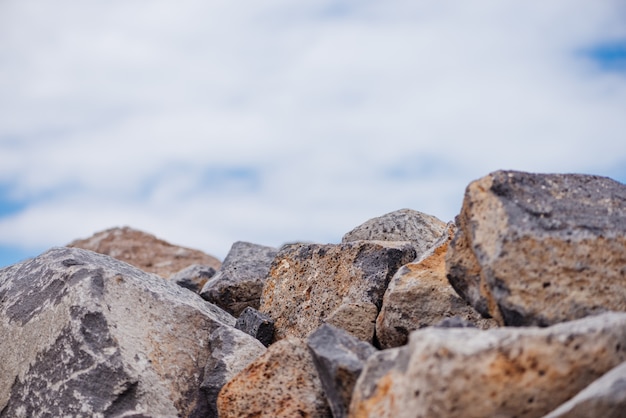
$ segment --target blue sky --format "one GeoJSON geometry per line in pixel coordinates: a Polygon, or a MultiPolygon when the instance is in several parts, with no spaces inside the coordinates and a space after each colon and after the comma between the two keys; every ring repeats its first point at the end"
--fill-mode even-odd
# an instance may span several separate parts
{"type": "Polygon", "coordinates": [[[275,246],[292,241],[338,242],[343,234],[366,220],[406,206],[450,221],[458,213],[466,184],[496,169],[513,169],[537,172],[573,172],[606,175],[626,183],[626,6],[622,0],[483,1],[308,1],[147,1],[7,0],[0,3],[0,267],[107,228],[128,225],[180,245],[201,249],[222,259],[237,239],[275,246]]]}

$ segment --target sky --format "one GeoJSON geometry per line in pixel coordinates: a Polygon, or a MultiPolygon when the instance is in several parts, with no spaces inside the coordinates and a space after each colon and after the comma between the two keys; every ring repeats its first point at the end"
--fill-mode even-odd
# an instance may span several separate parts
{"type": "Polygon", "coordinates": [[[0,0],[0,268],[114,226],[132,226],[175,244],[202,250],[223,260],[235,240],[273,246],[296,241],[335,243],[348,231],[371,218],[402,208],[416,209],[450,222],[459,211],[467,184],[500,168],[533,172],[598,174],[626,183],[626,4],[623,0],[427,1],[418,0],[356,1],[88,0],[0,0]]]}

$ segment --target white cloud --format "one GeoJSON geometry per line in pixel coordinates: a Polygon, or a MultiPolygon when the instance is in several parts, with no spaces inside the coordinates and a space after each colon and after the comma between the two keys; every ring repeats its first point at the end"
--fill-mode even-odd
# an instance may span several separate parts
{"type": "Polygon", "coordinates": [[[131,225],[180,244],[194,246],[223,257],[236,239],[275,245],[292,240],[336,240],[358,223],[392,210],[410,207],[450,220],[458,210],[466,183],[495,169],[612,173],[626,161],[625,127],[626,75],[602,72],[583,52],[603,42],[626,39],[626,8],[620,0],[528,2],[464,1],[312,2],[141,1],[7,1],[0,3],[0,184],[9,185],[5,198],[26,201],[26,209],[0,218],[0,244],[41,250],[114,225],[131,225]]]}

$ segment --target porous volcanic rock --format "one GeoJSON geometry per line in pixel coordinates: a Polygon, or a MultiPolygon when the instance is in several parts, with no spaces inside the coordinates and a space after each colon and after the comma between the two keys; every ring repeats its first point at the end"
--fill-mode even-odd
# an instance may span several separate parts
{"type": "Polygon", "coordinates": [[[304,340],[292,338],[288,338],[275,343],[268,348],[266,352],[251,363],[222,388],[219,394],[217,403],[220,418],[256,417],[261,418],[286,418],[297,417],[328,418],[331,413],[322,389],[322,385],[313,362],[312,356],[304,340]]]}
{"type": "Polygon", "coordinates": [[[116,227],[99,232],[88,238],[75,240],[66,246],[80,248],[107,255],[132,265],[144,271],[156,274],[164,278],[168,278],[173,274],[193,264],[203,264],[214,268],[218,270],[222,263],[216,258],[200,251],[171,244],[150,234],[128,227],[116,227]]]}
{"type": "Polygon", "coordinates": [[[457,292],[483,315],[491,316],[504,325],[537,325],[544,326],[609,310],[626,311],[626,186],[608,178],[590,175],[568,174],[535,174],[512,171],[497,171],[471,183],[466,190],[461,213],[457,218],[458,231],[450,246],[447,257],[447,277],[457,292]]]}
{"type": "Polygon", "coordinates": [[[278,251],[276,248],[245,242],[239,241],[233,244],[220,269],[204,286],[200,294],[203,298],[219,306],[237,318],[246,307],[258,309],[263,287],[272,262],[278,251]]]}
{"type": "Polygon", "coordinates": [[[207,265],[193,264],[170,276],[168,279],[173,282],[196,293],[199,293],[208,280],[215,275],[216,272],[215,268],[207,265]]]}
{"type": "Polygon", "coordinates": [[[361,240],[384,241],[410,241],[413,245],[416,251],[416,257],[419,258],[433,245],[446,230],[446,223],[433,216],[411,209],[401,209],[369,220],[345,234],[342,239],[342,243],[351,242],[361,240]]]}
{"type": "Polygon", "coordinates": [[[237,320],[235,326],[236,328],[257,339],[266,347],[270,345],[273,341],[274,333],[274,320],[267,315],[262,313],[251,307],[246,307],[237,320]]]}
{"type": "Polygon", "coordinates": [[[540,417],[551,411],[608,371],[626,360],[626,312],[604,314],[559,324],[546,328],[519,328],[511,327],[482,330],[471,328],[426,328],[412,332],[408,345],[383,351],[370,357],[355,387],[349,417],[403,418],[414,417],[517,417],[521,418],[540,417]]]}
{"type": "Polygon", "coordinates": [[[497,326],[496,320],[484,318],[456,293],[446,278],[445,263],[445,257],[449,242],[454,234],[456,227],[450,222],[448,228],[431,249],[425,252],[421,259],[403,266],[398,270],[391,280],[383,298],[383,305],[376,322],[376,337],[381,348],[397,347],[407,343],[409,333],[414,330],[439,323],[446,318],[458,317],[474,324],[479,328],[485,329],[497,326]]]}
{"type": "Polygon", "coordinates": [[[387,284],[399,267],[415,258],[415,251],[409,242],[356,241],[340,244],[297,244],[284,246],[277,255],[270,270],[262,295],[260,311],[269,315],[275,322],[275,339],[290,337],[305,338],[325,322],[346,330],[364,341],[372,342],[376,319],[387,284]]]}
{"type": "Polygon", "coordinates": [[[197,295],[159,277],[107,256],[81,249],[64,247],[52,249],[35,258],[0,270],[0,417],[55,417],[164,416],[197,417],[206,415],[208,408],[207,401],[200,390],[204,367],[211,353],[208,336],[221,328],[225,334],[231,334],[253,346],[260,345],[253,338],[233,328],[236,319],[217,307],[206,302],[197,295]]]}

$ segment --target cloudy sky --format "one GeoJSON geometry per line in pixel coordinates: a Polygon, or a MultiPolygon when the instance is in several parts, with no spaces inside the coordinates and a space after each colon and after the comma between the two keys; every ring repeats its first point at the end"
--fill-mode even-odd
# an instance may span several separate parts
{"type": "Polygon", "coordinates": [[[450,221],[459,211],[466,184],[496,169],[511,169],[536,172],[574,172],[605,175],[626,183],[626,4],[623,0],[451,1],[431,0],[343,1],[101,0],[0,0],[0,267],[107,228],[128,225],[180,245],[198,248],[222,259],[237,239],[276,247],[290,241],[338,242],[343,234],[368,219],[401,208],[416,209],[450,221]]]}

